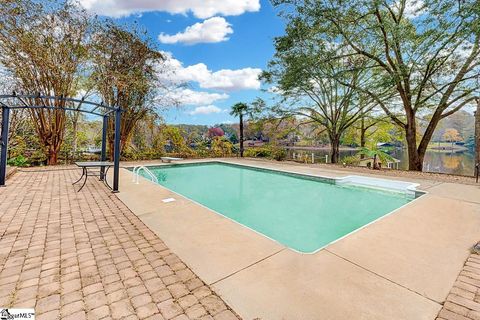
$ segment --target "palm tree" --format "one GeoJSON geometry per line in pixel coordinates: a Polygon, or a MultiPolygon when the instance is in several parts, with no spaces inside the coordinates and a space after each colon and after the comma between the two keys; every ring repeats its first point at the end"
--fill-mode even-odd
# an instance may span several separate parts
{"type": "Polygon", "coordinates": [[[247,114],[249,111],[249,106],[245,103],[239,102],[232,106],[230,113],[232,116],[239,117],[239,127],[240,135],[239,139],[240,145],[240,157],[243,157],[244,147],[244,133],[243,120],[243,116],[247,114]]]}
{"type": "Polygon", "coordinates": [[[383,149],[376,147],[371,148],[363,147],[359,152],[360,155],[363,155],[370,158],[373,158],[373,169],[380,169],[380,167],[378,164],[378,160],[380,160],[380,162],[387,163],[388,161],[392,161],[395,159],[390,155],[388,154],[386,149],[383,149]]]}

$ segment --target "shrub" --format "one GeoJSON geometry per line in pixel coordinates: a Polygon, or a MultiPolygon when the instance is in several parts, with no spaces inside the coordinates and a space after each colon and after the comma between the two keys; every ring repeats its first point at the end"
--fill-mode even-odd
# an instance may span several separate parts
{"type": "Polygon", "coordinates": [[[186,159],[191,158],[198,158],[199,156],[194,151],[190,150],[187,150],[183,152],[171,152],[166,154],[166,156],[167,156],[186,159]]]}
{"type": "Polygon", "coordinates": [[[210,156],[210,151],[209,146],[207,142],[198,142],[200,143],[196,143],[196,144],[192,150],[193,152],[193,157],[204,158],[206,158],[210,156]]]}
{"type": "Polygon", "coordinates": [[[264,145],[266,146],[249,148],[243,153],[247,157],[253,157],[264,158],[273,159],[279,161],[281,161],[285,159],[287,155],[287,152],[282,148],[276,146],[270,145],[264,145]]]}
{"type": "Polygon", "coordinates": [[[279,161],[285,160],[287,156],[287,154],[286,150],[282,149],[283,148],[273,147],[271,155],[272,159],[279,161]]]}
{"type": "Polygon", "coordinates": [[[244,151],[244,156],[247,157],[267,157],[270,155],[270,151],[268,148],[264,147],[252,147],[254,148],[249,148],[244,151]]]}
{"type": "Polygon", "coordinates": [[[19,167],[24,167],[29,165],[29,162],[27,158],[26,159],[23,155],[19,155],[15,157],[10,159],[7,161],[9,165],[19,167]]]}
{"type": "Polygon", "coordinates": [[[345,156],[347,157],[343,158],[341,162],[347,164],[345,165],[350,165],[355,166],[360,164],[360,158],[357,156],[345,156]]]}
{"type": "Polygon", "coordinates": [[[224,137],[214,137],[212,140],[211,144],[211,148],[212,156],[219,157],[227,157],[232,155],[233,151],[233,145],[229,140],[224,137]]]}
{"type": "Polygon", "coordinates": [[[40,165],[45,165],[47,161],[47,158],[44,151],[42,150],[35,150],[30,155],[26,155],[28,156],[29,165],[35,166],[40,165]]]}

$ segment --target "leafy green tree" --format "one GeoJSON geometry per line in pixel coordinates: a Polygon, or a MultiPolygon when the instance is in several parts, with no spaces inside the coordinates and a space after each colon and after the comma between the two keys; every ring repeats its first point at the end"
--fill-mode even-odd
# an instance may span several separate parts
{"type": "Polygon", "coordinates": [[[373,140],[370,138],[374,138],[375,142],[389,142],[393,140],[393,138],[390,131],[394,125],[390,122],[386,121],[385,117],[381,116],[374,116],[365,114],[350,127],[347,131],[342,141],[344,144],[354,145],[362,147],[366,147],[368,141],[373,140]]]}
{"type": "Polygon", "coordinates": [[[444,0],[412,1],[408,0],[347,0],[343,1],[331,0],[273,0],[273,5],[289,7],[282,10],[290,28],[301,24],[303,34],[312,34],[318,40],[318,44],[333,48],[329,54],[318,60],[341,60],[347,58],[360,58],[366,62],[364,66],[373,78],[375,84],[359,81],[350,83],[336,76],[336,80],[371,97],[397,125],[404,130],[407,144],[409,160],[409,169],[421,171],[426,150],[433,133],[439,121],[473,102],[480,83],[476,79],[479,73],[480,6],[477,0],[464,0],[460,1],[444,0]],[[417,142],[419,123],[419,118],[427,119],[423,136],[417,142]],[[388,95],[388,99],[383,96],[387,90],[393,94],[388,95]]]}
{"type": "Polygon", "coordinates": [[[181,131],[181,132],[185,134],[185,138],[188,144],[191,145],[199,145],[206,141],[206,137],[208,130],[208,126],[204,125],[195,125],[179,124],[174,126],[178,127],[181,131]]]}
{"type": "Polygon", "coordinates": [[[181,155],[192,155],[192,150],[188,147],[180,129],[174,126],[164,126],[166,127],[162,130],[162,134],[167,142],[169,143],[172,152],[181,155]]]}
{"type": "MultiPolygon", "coordinates": [[[[41,93],[45,95],[66,96],[75,95],[79,89],[78,84],[81,74],[85,71],[89,57],[89,45],[88,40],[91,35],[92,22],[89,16],[77,6],[67,1],[56,3],[50,1],[42,2],[30,0],[7,0],[0,3],[0,62],[11,74],[19,90],[32,94],[41,93]]],[[[44,102],[37,99],[30,99],[29,104],[39,105],[43,103],[52,104],[57,109],[29,109],[28,111],[48,164],[52,165],[57,163],[59,152],[64,141],[65,128],[67,120],[66,113],[64,109],[68,103],[64,100],[59,100],[44,102]]]]}
{"type": "MultiPolygon", "coordinates": [[[[120,131],[120,147],[122,151],[129,142],[136,125],[140,120],[145,118],[150,113],[154,112],[158,105],[156,100],[158,91],[162,84],[159,80],[159,71],[164,59],[163,55],[156,49],[143,32],[134,27],[122,27],[108,21],[99,27],[95,34],[95,38],[93,54],[94,70],[91,77],[92,84],[105,103],[112,106],[119,106],[122,110],[122,119],[120,131]]],[[[108,142],[109,150],[113,150],[114,134],[114,121],[110,121],[108,129],[108,142]]],[[[111,151],[110,157],[114,156],[111,151]]]]}
{"type": "Polygon", "coordinates": [[[369,82],[370,74],[363,70],[364,64],[363,59],[347,58],[340,60],[323,61],[332,49],[317,36],[317,32],[306,22],[298,18],[291,18],[287,26],[286,35],[276,38],[275,45],[276,50],[274,58],[269,64],[268,70],[263,72],[262,77],[266,82],[275,86],[280,93],[281,99],[274,111],[281,117],[289,117],[293,116],[304,120],[302,124],[315,124],[327,132],[331,148],[330,156],[332,163],[337,163],[339,159],[339,148],[341,139],[347,129],[375,106],[370,98],[354,89],[357,84],[363,82],[369,82]]]}
{"type": "Polygon", "coordinates": [[[360,124],[359,128],[360,134],[360,147],[365,147],[367,142],[367,139],[374,135],[376,133],[382,128],[381,123],[381,122],[385,120],[381,118],[369,117],[362,116],[360,120],[360,124]]]}
{"type": "Polygon", "coordinates": [[[140,120],[135,127],[129,147],[130,147],[132,152],[137,153],[140,158],[157,159],[163,155],[165,151],[165,138],[162,132],[163,127],[164,129],[163,120],[159,115],[152,113],[147,115],[144,119],[140,120]]]}
{"type": "Polygon", "coordinates": [[[284,143],[289,143],[296,140],[296,139],[300,134],[299,130],[300,122],[293,116],[285,116],[279,117],[270,115],[266,115],[250,121],[249,120],[248,131],[250,131],[249,135],[259,137],[273,144],[284,143]]]}

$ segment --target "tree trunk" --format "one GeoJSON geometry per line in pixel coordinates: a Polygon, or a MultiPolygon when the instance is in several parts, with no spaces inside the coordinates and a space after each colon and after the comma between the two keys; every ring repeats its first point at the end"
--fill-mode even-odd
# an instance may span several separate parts
{"type": "Polygon", "coordinates": [[[408,156],[409,166],[409,171],[422,171],[423,167],[423,160],[426,150],[421,150],[417,149],[416,132],[415,128],[408,127],[406,130],[406,136],[408,156]]]}
{"type": "Polygon", "coordinates": [[[53,133],[51,129],[49,132],[43,132],[44,136],[40,136],[42,141],[47,159],[47,165],[56,165],[58,161],[58,155],[60,151],[63,140],[63,132],[54,132],[53,133]]]}
{"type": "Polygon", "coordinates": [[[114,153],[113,155],[114,149],[114,140],[112,139],[107,138],[107,156],[109,160],[109,161],[113,161],[113,159],[114,153]]]}
{"type": "Polygon", "coordinates": [[[368,129],[365,129],[363,120],[362,118],[362,123],[360,139],[360,147],[364,148],[366,144],[366,130],[368,129]]]}
{"type": "MultiPolygon", "coordinates": [[[[61,107],[64,107],[64,101],[55,102],[55,106],[60,108],[54,110],[51,115],[50,111],[34,109],[29,109],[31,118],[33,122],[37,134],[46,156],[48,165],[56,165],[58,160],[58,154],[60,151],[64,138],[66,118],[66,111],[61,107]]],[[[28,101],[30,105],[37,105],[39,104],[32,99],[28,101]]]]}
{"type": "MultiPolygon", "coordinates": [[[[107,152],[108,156],[107,156],[110,161],[113,161],[114,159],[114,138],[107,138],[107,152]]],[[[127,140],[121,135],[120,140],[120,156],[122,156],[122,152],[127,144],[127,140]]]]}
{"type": "Polygon", "coordinates": [[[480,98],[479,98],[475,101],[477,102],[477,106],[475,114],[475,164],[477,167],[480,163],[480,98]]]}
{"type": "Polygon", "coordinates": [[[373,168],[374,170],[378,170],[379,168],[377,158],[377,154],[375,154],[373,158],[373,168]]]}
{"type": "MultiPolygon", "coordinates": [[[[362,117],[361,119],[361,123],[360,134],[361,132],[360,139],[360,147],[363,148],[365,147],[366,143],[366,131],[364,117],[362,117]]],[[[360,156],[360,159],[364,159],[365,157],[366,156],[362,153],[360,156]]]]}
{"type": "Polygon", "coordinates": [[[340,139],[339,135],[335,135],[331,137],[330,136],[331,152],[331,163],[338,163],[339,159],[339,151],[340,139]]]}
{"type": "Polygon", "coordinates": [[[239,118],[239,122],[240,140],[240,157],[243,157],[244,149],[244,133],[243,120],[243,116],[244,115],[240,114],[239,118]]]}
{"type": "Polygon", "coordinates": [[[58,160],[58,149],[60,148],[56,148],[53,144],[51,144],[47,146],[48,150],[47,159],[47,165],[56,165],[58,160]]]}

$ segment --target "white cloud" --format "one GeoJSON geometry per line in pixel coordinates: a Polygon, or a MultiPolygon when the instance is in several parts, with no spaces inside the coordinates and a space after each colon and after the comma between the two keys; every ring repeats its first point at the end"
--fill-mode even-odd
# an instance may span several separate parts
{"type": "Polygon", "coordinates": [[[204,63],[200,63],[186,67],[183,66],[181,62],[176,59],[169,53],[164,52],[162,53],[168,58],[164,64],[169,71],[161,74],[161,77],[167,78],[165,80],[173,82],[196,82],[201,88],[208,89],[214,89],[226,91],[230,91],[250,89],[259,89],[261,84],[258,78],[262,70],[258,68],[246,68],[231,70],[233,69],[223,69],[216,71],[211,71],[204,63]]]}
{"type": "Polygon", "coordinates": [[[211,104],[216,101],[228,99],[229,95],[222,93],[212,93],[201,91],[196,91],[189,89],[178,89],[168,93],[169,98],[177,102],[181,105],[207,105],[211,104]]]}
{"type": "Polygon", "coordinates": [[[162,98],[176,103],[180,105],[186,105],[203,106],[210,105],[217,101],[228,99],[229,95],[225,91],[229,91],[251,89],[260,89],[260,81],[257,79],[262,69],[254,68],[247,68],[234,70],[224,69],[214,72],[208,69],[206,65],[201,63],[186,67],[178,60],[172,57],[172,54],[168,52],[160,52],[165,56],[166,60],[157,66],[158,70],[158,76],[161,82],[178,87],[177,89],[167,92],[162,93],[162,98]],[[208,89],[215,89],[225,92],[217,92],[199,91],[188,88],[182,87],[182,84],[193,84],[197,87],[208,89]]]}
{"type": "Polygon", "coordinates": [[[260,0],[134,0],[80,0],[80,4],[85,8],[97,14],[113,17],[121,17],[144,12],[159,11],[164,11],[173,14],[185,14],[192,12],[194,16],[203,19],[209,18],[218,15],[228,16],[229,15],[240,15],[246,12],[255,12],[260,10],[260,0]]]}
{"type": "MultiPolygon", "coordinates": [[[[406,0],[405,5],[404,13],[403,13],[405,17],[409,19],[413,19],[418,17],[426,13],[427,11],[425,4],[423,0],[406,0]]],[[[398,11],[400,7],[400,4],[397,0],[396,6],[398,11]]]]}
{"type": "Polygon", "coordinates": [[[471,55],[473,46],[475,46],[470,41],[464,40],[454,51],[455,53],[459,58],[466,59],[471,55]]]}
{"type": "Polygon", "coordinates": [[[227,36],[234,32],[230,24],[222,17],[213,17],[200,23],[196,23],[193,25],[186,28],[185,30],[174,35],[169,35],[161,33],[158,38],[160,42],[168,44],[181,43],[189,44],[204,43],[213,43],[225,41],[229,39],[227,36]]]}
{"type": "Polygon", "coordinates": [[[203,106],[197,107],[192,111],[191,111],[187,113],[191,115],[196,115],[200,114],[205,115],[215,113],[220,113],[222,110],[219,108],[213,105],[209,105],[207,106],[203,106]]]}
{"type": "Polygon", "coordinates": [[[280,94],[280,95],[284,93],[285,92],[276,86],[272,86],[267,89],[267,92],[274,94],[280,94]]]}

